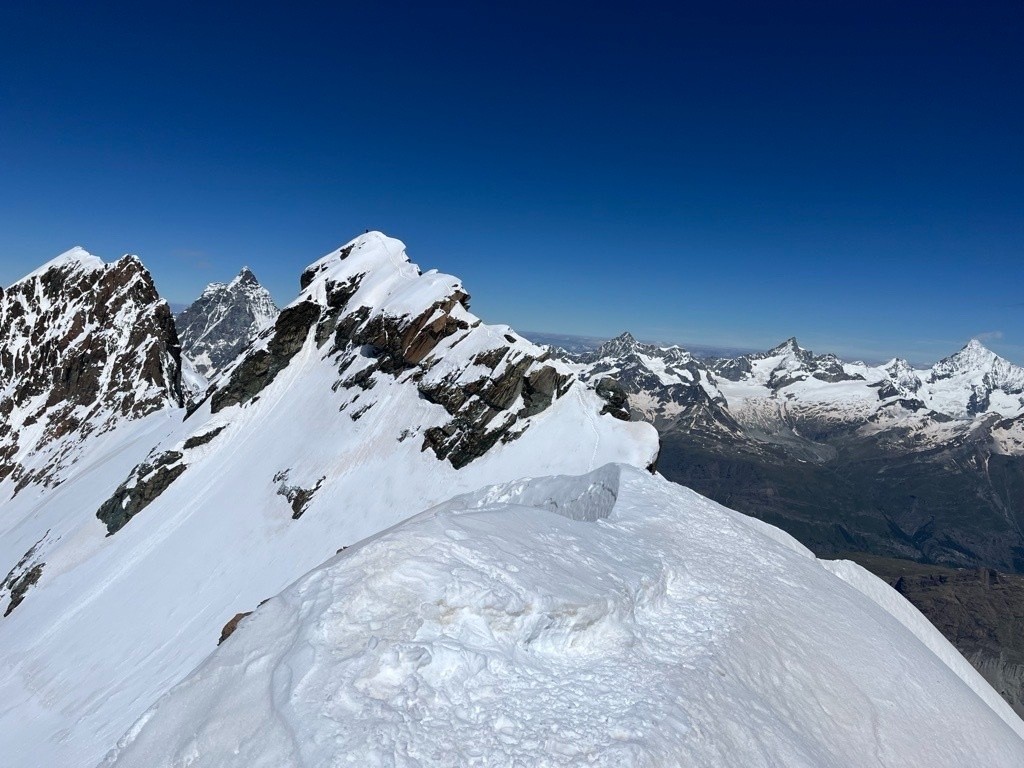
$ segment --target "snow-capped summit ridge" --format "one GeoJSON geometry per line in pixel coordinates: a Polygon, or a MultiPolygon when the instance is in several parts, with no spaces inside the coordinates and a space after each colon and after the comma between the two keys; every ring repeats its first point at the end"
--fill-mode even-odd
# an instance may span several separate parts
{"type": "Polygon", "coordinates": [[[92,270],[104,267],[106,262],[92,254],[83,247],[76,245],[43,264],[14,283],[15,285],[42,275],[51,270],[57,268],[64,270],[71,269],[92,270]]]}
{"type": "MultiPolygon", "coordinates": [[[[414,383],[420,397],[444,409],[446,423],[422,431],[422,446],[459,469],[487,452],[496,442],[514,440],[538,416],[577,385],[574,374],[565,364],[551,359],[548,352],[504,326],[486,325],[468,310],[468,294],[458,278],[433,270],[424,272],[409,260],[403,242],[369,231],[314,262],[302,274],[300,295],[283,310],[272,331],[268,331],[231,371],[225,384],[210,396],[213,413],[234,405],[244,405],[279,374],[304,345],[312,344],[319,358],[336,360],[337,389],[378,389],[381,382],[414,383]]],[[[365,397],[366,408],[372,404],[372,396],[365,397]]]]}
{"type": "Polygon", "coordinates": [[[932,367],[933,379],[946,378],[958,374],[991,374],[998,383],[1008,383],[1024,382],[1024,368],[1017,366],[989,349],[979,339],[971,339],[961,350],[941,360],[932,367]]]}
{"type": "Polygon", "coordinates": [[[302,291],[289,307],[310,300],[325,306],[338,301],[337,295],[329,295],[329,288],[351,283],[356,291],[347,298],[347,304],[352,307],[364,306],[391,316],[402,317],[417,313],[456,294],[461,294],[459,304],[468,309],[468,297],[459,278],[432,270],[425,273],[409,260],[404,242],[372,230],[358,237],[314,262],[303,271],[300,281],[302,291]]]}
{"type": "MultiPolygon", "coordinates": [[[[299,295],[209,386],[206,398],[148,442],[140,439],[114,461],[68,479],[39,505],[23,496],[3,512],[23,529],[17,538],[0,537],[0,576],[26,558],[26,575],[45,563],[2,628],[9,665],[0,665],[0,735],[6,767],[92,767],[141,713],[209,654],[227,621],[278,591],[338,551],[399,522],[403,517],[475,489],[524,477],[586,472],[613,461],[648,468],[658,455],[657,434],[651,425],[624,420],[609,408],[613,397],[580,380],[576,369],[502,325],[489,325],[469,312],[460,280],[434,271],[419,273],[398,241],[367,232],[320,261],[299,295]],[[45,680],[28,680],[20,671],[44,668],[55,672],[45,680]]],[[[0,587],[0,609],[17,595],[0,587]]]]}
{"type": "Polygon", "coordinates": [[[594,354],[596,358],[619,357],[632,354],[636,354],[649,345],[642,345],[628,330],[624,332],[600,345],[600,346],[594,354]]]}
{"type": "Polygon", "coordinates": [[[249,266],[243,266],[235,277],[228,283],[229,287],[244,286],[253,287],[260,286],[258,279],[249,266]]]}
{"type": "Polygon", "coordinates": [[[793,336],[780,343],[767,352],[766,355],[771,356],[789,353],[798,353],[807,351],[799,345],[797,338],[793,336]]]}

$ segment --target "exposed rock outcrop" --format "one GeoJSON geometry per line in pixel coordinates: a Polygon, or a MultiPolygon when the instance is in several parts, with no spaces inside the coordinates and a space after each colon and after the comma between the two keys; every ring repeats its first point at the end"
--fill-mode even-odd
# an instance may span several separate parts
{"type": "Polygon", "coordinates": [[[265,346],[256,349],[248,354],[234,367],[226,384],[213,393],[211,400],[211,409],[214,413],[228,406],[245,403],[265,388],[288,364],[304,343],[310,330],[321,317],[322,307],[311,301],[304,301],[286,308],[279,314],[265,346]]]}
{"type": "Polygon", "coordinates": [[[186,465],[182,462],[183,454],[176,451],[168,451],[158,455],[149,462],[141,464],[134,469],[131,477],[119,486],[111,497],[97,511],[96,516],[106,525],[108,535],[112,535],[122,528],[132,518],[159,496],[171,483],[185,471],[186,465]]]}
{"type": "MultiPolygon", "coordinates": [[[[460,468],[482,455],[501,440],[515,439],[517,422],[539,414],[566,391],[573,378],[568,371],[546,362],[546,353],[518,337],[504,333],[498,345],[489,339],[472,357],[440,376],[433,374],[440,357],[434,356],[440,344],[474,346],[485,334],[478,319],[468,313],[469,297],[458,282],[434,273],[423,275],[415,265],[389,260],[383,264],[360,261],[361,238],[304,270],[300,283],[304,294],[280,315],[273,331],[234,367],[226,384],[213,394],[210,407],[215,412],[251,399],[287,365],[315,326],[314,344],[336,359],[339,376],[335,388],[370,390],[378,376],[407,377],[425,399],[442,406],[451,418],[446,424],[424,430],[423,447],[460,468]],[[378,294],[381,280],[394,280],[396,287],[422,296],[402,303],[401,310],[368,299],[378,294]],[[470,368],[480,373],[469,377],[470,368]]],[[[361,405],[349,412],[354,421],[364,414],[369,405],[361,405]]]]}
{"type": "Polygon", "coordinates": [[[235,631],[242,620],[252,614],[252,611],[246,611],[235,614],[223,627],[217,643],[218,646],[225,642],[235,631]]]}
{"type": "Polygon", "coordinates": [[[150,274],[135,256],[126,256],[108,265],[78,247],[53,260],[0,293],[0,479],[14,478],[17,491],[29,483],[53,484],[59,482],[59,471],[70,464],[85,436],[106,431],[127,420],[139,419],[161,409],[182,407],[181,349],[169,305],[159,297],[150,274]]]}
{"type": "Polygon", "coordinates": [[[50,533],[48,532],[28,550],[0,583],[0,592],[7,590],[9,598],[9,602],[3,616],[9,616],[23,601],[29,588],[37,584],[41,576],[45,563],[40,561],[37,553],[41,545],[50,533]]]}
{"type": "Polygon", "coordinates": [[[607,402],[602,411],[622,420],[628,420],[630,416],[628,396],[618,381],[610,377],[603,377],[597,383],[595,389],[598,395],[607,402]]]}
{"type": "MultiPolygon", "coordinates": [[[[469,312],[469,296],[457,279],[432,271],[425,274],[409,262],[400,243],[369,232],[310,266],[302,273],[300,296],[280,312],[275,322],[215,381],[206,402],[191,411],[198,424],[194,433],[167,451],[138,466],[97,513],[113,534],[180,476],[193,461],[188,452],[201,449],[238,416],[231,409],[248,406],[290,366],[295,367],[293,382],[303,379],[300,368],[335,377],[322,398],[333,405],[322,413],[325,421],[343,413],[345,422],[363,425],[383,410],[373,407],[382,399],[405,399],[416,413],[415,420],[389,425],[399,443],[415,435],[420,449],[459,470],[498,446],[512,443],[577,382],[573,368],[503,326],[487,326],[469,312]],[[214,431],[202,421],[215,413],[218,424],[214,431]],[[423,409],[422,401],[439,408],[423,409]]],[[[291,480],[280,474],[272,480],[298,520],[328,477],[298,464],[291,480]]],[[[580,407],[593,407],[595,420],[603,413],[629,420],[625,395],[619,389],[602,412],[590,398],[580,397],[580,407]]]]}
{"type": "Polygon", "coordinates": [[[28,589],[36,584],[39,580],[45,563],[38,563],[15,579],[8,586],[10,593],[10,602],[3,616],[8,616],[24,599],[28,589]]]}

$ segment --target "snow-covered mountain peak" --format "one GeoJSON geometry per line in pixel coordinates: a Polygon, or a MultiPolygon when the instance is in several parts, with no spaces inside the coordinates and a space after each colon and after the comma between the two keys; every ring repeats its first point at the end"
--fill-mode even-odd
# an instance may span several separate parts
{"type": "Polygon", "coordinates": [[[996,356],[977,338],[971,338],[962,349],[960,353],[968,353],[974,355],[996,356]]]}
{"type": "Polygon", "coordinates": [[[835,382],[862,378],[858,372],[851,370],[833,353],[816,355],[811,351],[800,346],[795,336],[790,338],[766,352],[742,356],[734,359],[714,360],[711,365],[713,371],[724,378],[736,382],[747,380],[776,392],[791,385],[812,379],[825,382],[835,382]]]}
{"type": "Polygon", "coordinates": [[[0,429],[0,479],[12,477],[18,490],[29,482],[58,483],[61,468],[69,466],[85,436],[110,430],[127,420],[138,419],[161,409],[181,407],[180,347],[169,307],[158,295],[150,274],[136,257],[127,256],[109,264],[77,247],[44,264],[0,294],[0,412],[5,416],[0,429]]]}
{"type": "Polygon", "coordinates": [[[724,401],[713,376],[702,362],[698,361],[685,349],[677,345],[663,347],[639,342],[627,332],[603,344],[595,352],[574,357],[585,366],[584,378],[597,382],[615,381],[614,386],[623,388],[622,397],[624,403],[628,392],[631,412],[659,425],[682,418],[695,430],[723,427],[719,419],[724,401]]]}
{"type": "Polygon", "coordinates": [[[255,275],[249,267],[246,265],[241,268],[237,276],[231,281],[230,285],[251,284],[258,284],[258,281],[255,275]]]}
{"type": "Polygon", "coordinates": [[[376,313],[393,318],[416,317],[437,305],[452,304],[451,310],[462,320],[468,319],[468,296],[458,278],[432,270],[425,274],[408,259],[404,243],[379,232],[373,231],[360,236],[316,261],[304,270],[300,279],[302,291],[289,307],[310,301],[336,309],[348,306],[355,310],[362,307],[372,314],[376,313]]]}
{"type": "Polygon", "coordinates": [[[897,357],[890,360],[882,366],[884,370],[892,376],[897,376],[904,375],[913,371],[913,367],[906,359],[897,357]]]}
{"type": "Polygon", "coordinates": [[[931,370],[933,380],[948,378],[959,375],[990,375],[996,386],[1024,382],[1024,369],[1014,365],[989,349],[979,340],[971,339],[962,349],[936,363],[931,370]]]}
{"type": "Polygon", "coordinates": [[[777,345],[765,353],[763,353],[765,357],[773,357],[783,355],[805,355],[809,352],[800,346],[796,337],[791,337],[777,345]]]}
{"type": "Polygon", "coordinates": [[[185,354],[204,378],[212,378],[239,355],[261,332],[272,325],[278,314],[278,309],[270,295],[248,267],[244,267],[229,283],[213,282],[206,287],[197,301],[180,313],[176,318],[185,354]]]}
{"type": "MultiPolygon", "coordinates": [[[[404,244],[379,232],[368,232],[313,263],[301,274],[301,292],[246,355],[227,373],[225,382],[211,397],[211,412],[246,403],[268,385],[304,346],[311,346],[321,359],[331,360],[337,372],[336,390],[369,390],[381,384],[414,385],[420,397],[443,408],[449,423],[421,430],[423,450],[429,449],[459,469],[485,453],[497,442],[515,439],[535,417],[568,392],[575,380],[572,369],[506,327],[485,325],[467,309],[469,297],[458,278],[432,270],[424,273],[408,259],[404,244]]],[[[377,397],[367,393],[358,407],[369,408],[377,397]]]]}
{"type": "Polygon", "coordinates": [[[203,297],[216,295],[222,292],[227,288],[228,284],[220,281],[212,281],[206,285],[200,295],[200,297],[203,297]]]}
{"type": "Polygon", "coordinates": [[[596,357],[622,357],[627,355],[634,354],[639,351],[641,345],[632,334],[627,331],[601,344],[596,353],[596,357]]]}
{"type": "Polygon", "coordinates": [[[1024,369],[1011,363],[990,350],[977,339],[972,339],[958,352],[938,362],[928,371],[920,372],[920,376],[927,384],[932,395],[930,404],[935,410],[959,417],[971,417],[992,410],[1006,416],[1016,416],[1024,411],[1024,369]]]}
{"type": "Polygon", "coordinates": [[[105,266],[103,260],[90,253],[84,248],[80,246],[75,246],[43,264],[19,280],[14,285],[24,282],[42,275],[54,268],[65,272],[100,269],[105,266]]]}
{"type": "MultiPolygon", "coordinates": [[[[662,361],[667,365],[684,365],[694,359],[692,355],[682,347],[675,345],[665,347],[638,341],[632,334],[627,331],[612,339],[605,342],[592,354],[578,356],[582,359],[591,360],[607,359],[621,361],[631,357],[637,357],[649,359],[656,358],[662,361]]],[[[655,364],[660,368],[662,364],[655,364]]]]}

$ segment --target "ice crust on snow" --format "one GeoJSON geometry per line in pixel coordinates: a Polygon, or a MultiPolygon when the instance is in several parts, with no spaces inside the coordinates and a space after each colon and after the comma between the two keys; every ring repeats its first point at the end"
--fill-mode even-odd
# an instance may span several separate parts
{"type": "Polygon", "coordinates": [[[884,583],[846,563],[822,564],[781,533],[649,474],[628,467],[608,466],[585,476],[520,481],[459,497],[350,548],[307,574],[244,620],[231,638],[139,720],[104,761],[105,766],[411,766],[839,766],[1019,766],[1024,758],[1024,724],[923,618],[884,583]]]}

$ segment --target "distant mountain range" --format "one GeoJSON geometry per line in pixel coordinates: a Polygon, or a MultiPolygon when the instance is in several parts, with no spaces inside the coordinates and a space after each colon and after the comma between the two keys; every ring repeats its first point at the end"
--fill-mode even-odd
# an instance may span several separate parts
{"type": "MultiPolygon", "coordinates": [[[[590,353],[567,355],[587,367],[583,377],[595,382],[614,379],[628,395],[632,416],[655,424],[661,436],[660,471],[667,477],[722,503],[785,529],[822,557],[840,557],[859,552],[945,567],[986,568],[1024,574],[1024,370],[999,357],[976,340],[928,369],[916,369],[899,358],[879,366],[844,362],[832,354],[815,355],[791,338],[769,351],[730,358],[701,359],[682,348],[641,344],[627,332],[590,353]]],[[[955,637],[1024,713],[1024,655],[978,647],[971,630],[955,637]]],[[[950,606],[932,601],[918,604],[940,626],[951,626],[942,612],[950,606]]],[[[969,611],[984,625],[992,608],[972,594],[969,611]]],[[[1024,636],[1024,603],[1017,605],[1016,633],[1024,636]]],[[[891,562],[880,574],[889,578],[894,569],[891,562]]]]}
{"type": "MultiPolygon", "coordinates": [[[[537,331],[522,331],[523,335],[535,343],[554,347],[575,354],[582,354],[595,351],[608,341],[607,337],[601,337],[565,334],[537,331]]],[[[757,351],[751,348],[734,347],[715,345],[691,344],[687,346],[689,352],[699,358],[713,358],[733,356],[739,356],[757,351]]],[[[650,341],[649,346],[660,346],[650,341]]]]}
{"type": "Polygon", "coordinates": [[[652,422],[662,434],[663,448],[658,467],[671,478],[787,528],[819,553],[833,555],[855,550],[961,566],[983,566],[1024,572],[1024,510],[1015,491],[1024,481],[1024,370],[995,355],[976,340],[928,369],[915,369],[899,358],[881,366],[844,362],[832,354],[815,355],[791,339],[766,352],[737,357],[702,360],[682,348],[646,346],[625,333],[591,353],[570,356],[585,366],[587,379],[614,378],[627,392],[634,416],[652,422]]]}

